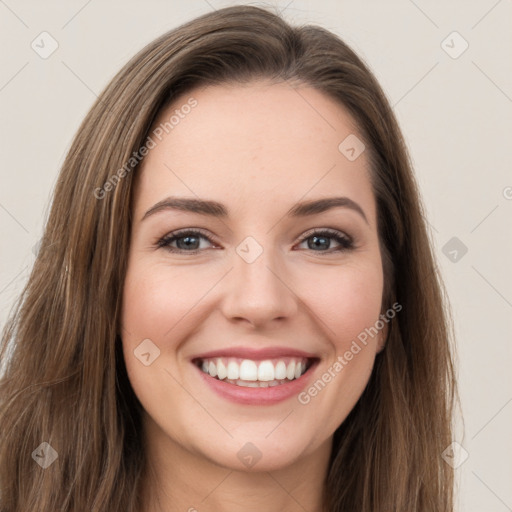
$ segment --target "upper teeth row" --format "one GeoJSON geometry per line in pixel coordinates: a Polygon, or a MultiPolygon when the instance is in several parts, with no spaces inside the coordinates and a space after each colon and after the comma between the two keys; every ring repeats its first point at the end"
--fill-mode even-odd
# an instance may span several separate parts
{"type": "Polygon", "coordinates": [[[201,366],[202,371],[221,380],[226,379],[237,379],[249,381],[269,381],[287,379],[292,380],[299,377],[305,372],[307,360],[302,358],[290,359],[288,364],[283,360],[270,360],[256,361],[245,359],[240,362],[235,358],[216,358],[203,360],[201,366]]]}

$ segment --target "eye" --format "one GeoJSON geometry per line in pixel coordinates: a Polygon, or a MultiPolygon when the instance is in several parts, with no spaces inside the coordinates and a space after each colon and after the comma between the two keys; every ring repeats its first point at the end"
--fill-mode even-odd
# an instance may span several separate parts
{"type": "Polygon", "coordinates": [[[348,250],[353,248],[353,242],[351,238],[339,231],[328,229],[323,229],[307,233],[302,239],[301,245],[311,239],[311,243],[308,243],[308,249],[317,252],[330,253],[340,251],[348,250]],[[340,245],[333,249],[325,251],[320,249],[324,248],[329,249],[331,244],[331,239],[335,240],[340,245]]]}
{"type": "MultiPolygon", "coordinates": [[[[164,248],[170,252],[195,254],[209,247],[201,246],[201,239],[210,244],[214,244],[211,239],[201,231],[196,229],[187,229],[180,231],[176,231],[165,236],[159,240],[156,245],[160,248],[164,248]]],[[[340,231],[332,229],[323,229],[321,230],[311,231],[302,237],[300,244],[311,241],[306,249],[316,252],[330,253],[352,249],[354,244],[351,238],[340,231]],[[338,247],[331,248],[331,239],[338,243],[338,247]]]]}
{"type": "Polygon", "coordinates": [[[193,254],[200,252],[201,249],[205,249],[201,245],[200,240],[205,240],[209,243],[213,243],[208,236],[204,235],[201,231],[189,229],[172,233],[164,237],[157,242],[157,246],[160,248],[165,248],[171,252],[181,253],[186,252],[193,254]],[[176,246],[172,245],[176,242],[176,246]]]}

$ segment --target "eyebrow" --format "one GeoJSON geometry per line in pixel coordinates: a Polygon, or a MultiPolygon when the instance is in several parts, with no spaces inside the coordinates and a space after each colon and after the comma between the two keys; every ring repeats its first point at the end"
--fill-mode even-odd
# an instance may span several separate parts
{"type": "MultiPolygon", "coordinates": [[[[148,217],[162,211],[173,210],[182,211],[220,218],[226,218],[230,216],[227,208],[223,204],[216,201],[182,197],[167,197],[154,205],[145,213],[141,220],[142,221],[148,217]]],[[[290,217],[305,217],[319,214],[334,208],[347,208],[356,212],[364,219],[367,224],[369,223],[364,211],[358,203],[347,197],[332,197],[314,200],[304,201],[296,204],[285,214],[290,217]]]]}

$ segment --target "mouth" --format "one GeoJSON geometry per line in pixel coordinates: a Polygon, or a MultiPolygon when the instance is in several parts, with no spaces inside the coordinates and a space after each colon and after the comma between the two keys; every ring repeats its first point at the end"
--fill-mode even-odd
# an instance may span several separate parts
{"type": "Polygon", "coordinates": [[[300,393],[314,377],[315,369],[320,363],[321,359],[318,354],[283,346],[275,346],[257,349],[249,346],[240,346],[221,349],[217,349],[206,353],[198,354],[190,359],[200,381],[208,388],[223,399],[239,404],[257,406],[270,406],[292,398],[300,393]]]}
{"type": "Polygon", "coordinates": [[[289,356],[259,360],[234,357],[221,357],[195,358],[192,362],[205,374],[215,380],[238,387],[253,388],[264,388],[282,386],[297,380],[307,373],[319,362],[320,358],[289,356]]]}

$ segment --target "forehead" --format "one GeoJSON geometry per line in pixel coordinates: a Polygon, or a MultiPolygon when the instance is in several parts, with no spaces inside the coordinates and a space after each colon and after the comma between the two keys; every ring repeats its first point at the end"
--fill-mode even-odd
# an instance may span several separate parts
{"type": "Polygon", "coordinates": [[[136,196],[136,209],[150,206],[170,194],[214,199],[231,204],[234,210],[272,208],[279,204],[288,207],[298,200],[336,195],[345,195],[365,204],[372,218],[374,214],[373,195],[369,179],[369,165],[365,152],[351,162],[338,147],[348,136],[361,138],[356,124],[342,105],[319,91],[307,86],[293,87],[289,83],[271,84],[265,81],[241,85],[220,85],[197,88],[175,99],[172,104],[160,113],[150,131],[154,146],[145,157],[139,172],[136,196]]]}

